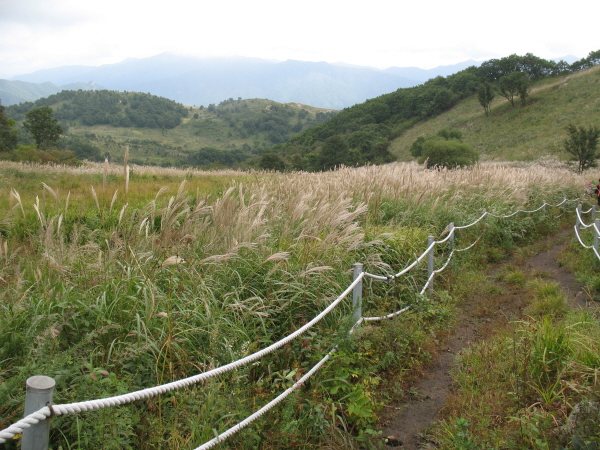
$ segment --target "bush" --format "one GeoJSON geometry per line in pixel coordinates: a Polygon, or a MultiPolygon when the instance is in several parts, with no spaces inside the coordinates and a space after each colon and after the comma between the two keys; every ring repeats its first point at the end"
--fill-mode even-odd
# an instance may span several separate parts
{"type": "Polygon", "coordinates": [[[419,159],[419,163],[425,162],[428,168],[437,167],[441,167],[452,168],[469,166],[474,164],[478,161],[479,155],[471,146],[456,139],[444,140],[431,139],[424,142],[422,146],[422,153],[419,159]]]}

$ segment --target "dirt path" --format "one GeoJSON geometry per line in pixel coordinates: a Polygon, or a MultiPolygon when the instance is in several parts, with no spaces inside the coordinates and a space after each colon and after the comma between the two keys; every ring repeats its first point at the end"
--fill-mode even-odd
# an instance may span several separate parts
{"type": "Polygon", "coordinates": [[[567,229],[548,240],[541,251],[532,257],[520,261],[512,260],[490,270],[488,276],[491,282],[502,286],[501,293],[484,299],[471,299],[461,306],[462,311],[455,331],[434,363],[428,368],[424,377],[412,385],[409,390],[410,394],[403,403],[385,406],[380,422],[383,436],[388,438],[387,447],[408,450],[431,449],[436,447],[426,437],[427,428],[434,424],[444,405],[452,384],[450,373],[455,361],[455,357],[469,344],[483,338],[492,330],[518,317],[523,306],[523,299],[520,290],[497,281],[497,276],[505,265],[517,266],[523,273],[543,277],[559,283],[568,300],[573,306],[586,307],[586,296],[572,274],[557,263],[557,256],[563,249],[572,235],[572,230],[567,229]]]}

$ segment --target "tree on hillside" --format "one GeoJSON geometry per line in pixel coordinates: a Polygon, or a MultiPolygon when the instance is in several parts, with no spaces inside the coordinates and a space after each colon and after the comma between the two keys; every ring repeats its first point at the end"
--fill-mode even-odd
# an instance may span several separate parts
{"type": "Polygon", "coordinates": [[[573,156],[574,160],[578,161],[578,172],[581,172],[587,168],[596,166],[597,148],[600,137],[600,129],[596,126],[586,128],[582,126],[576,126],[570,123],[566,128],[569,136],[564,142],[565,150],[573,156]]]}
{"type": "Polygon", "coordinates": [[[45,150],[56,146],[61,134],[63,131],[56,118],[54,118],[52,108],[48,106],[42,106],[31,110],[25,114],[25,119],[23,126],[33,137],[38,147],[45,150]]]}
{"type": "Polygon", "coordinates": [[[477,93],[478,95],[478,99],[480,103],[484,109],[486,117],[489,117],[491,110],[491,104],[495,96],[495,92],[489,83],[485,82],[479,86],[477,93]]]}
{"type": "Polygon", "coordinates": [[[334,135],[326,140],[319,154],[318,163],[321,170],[331,170],[340,165],[351,165],[354,163],[350,156],[348,144],[342,136],[338,135],[334,135]]]}
{"type": "Polygon", "coordinates": [[[512,72],[511,74],[500,77],[498,85],[500,95],[506,98],[514,108],[514,96],[518,94],[518,80],[517,80],[519,72],[512,72]]]}
{"type": "Polygon", "coordinates": [[[0,152],[6,152],[14,149],[17,147],[18,139],[18,132],[15,128],[15,121],[7,117],[5,113],[5,107],[0,104],[0,152]]]}
{"type": "Polygon", "coordinates": [[[281,172],[285,171],[286,167],[285,161],[277,153],[269,152],[260,156],[259,163],[259,167],[264,170],[277,171],[281,172]]]}
{"type": "Polygon", "coordinates": [[[418,158],[419,164],[426,163],[428,168],[439,167],[454,168],[472,165],[478,161],[479,156],[472,146],[462,142],[462,133],[456,129],[442,129],[435,136],[427,138],[421,136],[411,145],[411,154],[418,158]]]}
{"type": "Polygon", "coordinates": [[[514,98],[517,94],[521,100],[522,106],[525,106],[531,83],[529,74],[525,72],[516,71],[501,77],[499,81],[499,93],[508,100],[514,108],[514,98]]]}
{"type": "Polygon", "coordinates": [[[529,94],[531,83],[529,74],[525,72],[517,72],[518,76],[515,77],[517,87],[517,91],[521,101],[523,108],[526,104],[526,100],[529,94]]]}

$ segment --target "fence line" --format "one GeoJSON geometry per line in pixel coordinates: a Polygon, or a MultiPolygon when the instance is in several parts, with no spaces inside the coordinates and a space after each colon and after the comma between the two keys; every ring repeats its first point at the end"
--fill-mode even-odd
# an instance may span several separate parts
{"type": "Polygon", "coordinates": [[[577,238],[579,242],[584,248],[588,249],[592,249],[598,259],[600,260],[600,252],[599,248],[600,236],[600,219],[596,219],[596,205],[586,211],[581,211],[581,205],[578,205],[576,209],[576,223],[574,227],[574,231],[577,238]],[[586,245],[583,241],[580,234],[581,229],[593,228],[593,232],[594,240],[592,245],[586,245]],[[590,224],[585,224],[581,216],[582,214],[586,214],[592,212],[592,216],[593,222],[590,224]]]}
{"type": "MultiPolygon", "coordinates": [[[[454,253],[469,250],[480,241],[481,235],[470,245],[461,249],[452,249],[444,265],[437,270],[433,270],[434,246],[450,241],[454,245],[455,230],[466,229],[475,225],[488,215],[495,218],[510,218],[519,213],[536,213],[547,206],[558,207],[568,202],[575,202],[580,199],[570,200],[565,199],[554,206],[545,202],[541,207],[530,211],[518,210],[508,215],[494,215],[484,210],[483,214],[472,223],[462,226],[455,226],[451,222],[444,232],[449,228],[448,235],[443,239],[436,241],[430,236],[427,248],[418,258],[401,271],[391,276],[377,275],[362,271],[362,264],[355,264],[354,280],[342,294],[312,320],[291,334],[269,346],[246,357],[215,369],[180,380],[162,385],[108,398],[62,405],[48,405],[28,415],[9,427],[0,431],[0,444],[52,416],[94,410],[119,405],[154,396],[196,383],[227,372],[254,361],[284,345],[302,334],[317,323],[343,300],[349,293],[353,291],[353,305],[356,321],[350,332],[351,333],[364,321],[377,321],[395,317],[410,309],[410,305],[387,315],[376,317],[362,317],[362,280],[366,276],[376,280],[390,282],[408,272],[422,261],[425,257],[429,257],[428,266],[428,279],[420,292],[421,296],[431,287],[434,277],[446,269],[452,259],[454,253]],[[360,269],[356,270],[357,265],[360,269]]],[[[297,389],[328,361],[337,349],[337,345],[293,385],[269,403],[243,421],[196,449],[208,449],[236,433],[271,409],[297,389]]],[[[584,245],[579,235],[578,225],[584,223],[581,219],[581,205],[577,210],[577,223],[575,230],[580,243],[584,245]]],[[[585,227],[595,226],[596,244],[600,233],[597,223],[585,227]]],[[[600,256],[596,245],[595,252],[600,260],[600,256]]]]}

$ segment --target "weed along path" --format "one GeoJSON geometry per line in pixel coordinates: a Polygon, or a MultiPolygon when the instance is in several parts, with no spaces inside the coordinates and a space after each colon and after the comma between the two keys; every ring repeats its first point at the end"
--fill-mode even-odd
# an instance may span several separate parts
{"type": "Polygon", "coordinates": [[[382,437],[387,438],[387,448],[397,448],[414,450],[435,448],[436,444],[428,435],[428,430],[443,414],[446,401],[452,390],[452,379],[450,374],[457,358],[466,347],[479,340],[484,339],[495,330],[514,320],[519,318],[523,307],[527,304],[527,292],[522,283],[511,282],[511,277],[502,275],[510,273],[522,273],[521,280],[527,280],[535,277],[558,282],[570,305],[574,307],[588,307],[587,297],[573,275],[559,264],[557,257],[574,234],[571,229],[567,229],[545,241],[525,249],[520,255],[492,268],[487,275],[487,282],[491,288],[480,290],[481,294],[465,300],[460,306],[460,312],[455,329],[441,347],[432,364],[425,368],[423,376],[411,385],[405,388],[406,395],[402,402],[395,404],[385,404],[380,419],[380,426],[382,437]]]}

